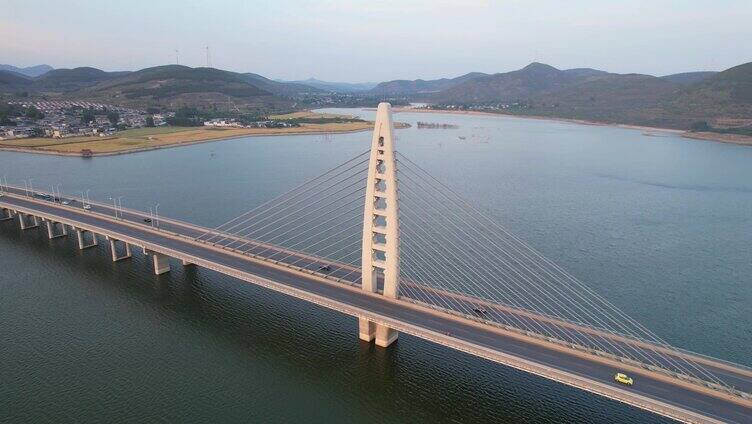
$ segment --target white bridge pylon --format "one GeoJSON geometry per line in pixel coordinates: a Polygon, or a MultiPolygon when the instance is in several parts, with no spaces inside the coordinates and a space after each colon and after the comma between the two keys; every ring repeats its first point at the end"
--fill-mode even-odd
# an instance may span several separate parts
{"type": "MultiPolygon", "coordinates": [[[[394,129],[390,103],[379,103],[377,111],[372,140],[366,188],[362,241],[362,286],[363,290],[381,294],[395,299],[398,295],[400,276],[399,219],[399,205],[397,187],[398,182],[395,156],[394,129]]],[[[371,322],[364,318],[359,318],[359,338],[369,342],[375,339],[376,346],[387,347],[397,339],[398,333],[393,329],[371,322]]]]}

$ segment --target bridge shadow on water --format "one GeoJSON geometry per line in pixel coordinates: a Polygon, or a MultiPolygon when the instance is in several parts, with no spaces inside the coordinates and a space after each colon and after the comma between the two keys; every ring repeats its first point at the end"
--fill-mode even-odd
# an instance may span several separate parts
{"type": "Polygon", "coordinates": [[[666,422],[660,417],[403,334],[394,346],[384,350],[358,340],[356,319],[204,269],[171,262],[172,272],[159,276],[153,274],[149,260],[136,248],[132,259],[112,263],[107,243],[84,251],[77,250],[74,237],[48,240],[43,230],[19,230],[16,223],[0,222],[0,318],[3,322],[0,373],[5,382],[0,389],[0,422],[36,421],[121,422],[167,421],[172,422],[421,422],[454,423],[666,422]]]}

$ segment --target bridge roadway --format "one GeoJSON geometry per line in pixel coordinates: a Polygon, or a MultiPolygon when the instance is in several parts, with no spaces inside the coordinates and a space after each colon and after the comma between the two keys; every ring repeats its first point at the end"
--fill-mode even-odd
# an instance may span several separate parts
{"type": "MultiPolygon", "coordinates": [[[[194,241],[193,237],[206,229],[172,220],[162,220],[161,232],[143,222],[144,215],[130,211],[125,212],[121,221],[105,214],[113,214],[112,207],[94,203],[91,211],[23,197],[17,191],[0,197],[0,206],[91,231],[201,266],[354,316],[363,317],[418,337],[610,398],[675,419],[690,422],[727,422],[752,423],[752,401],[672,380],[663,375],[642,371],[637,373],[634,386],[628,388],[613,382],[613,374],[623,369],[621,364],[583,354],[466,319],[410,303],[364,292],[356,287],[327,280],[308,273],[265,262],[208,244],[194,241]]],[[[752,381],[752,375],[743,370],[733,376],[746,384],[752,381]]]]}

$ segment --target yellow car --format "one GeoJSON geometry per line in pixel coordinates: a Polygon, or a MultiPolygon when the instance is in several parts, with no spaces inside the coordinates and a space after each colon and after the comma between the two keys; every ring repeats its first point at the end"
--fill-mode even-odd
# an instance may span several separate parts
{"type": "Polygon", "coordinates": [[[616,382],[631,386],[632,386],[634,382],[633,379],[622,373],[618,373],[613,377],[616,382]]]}

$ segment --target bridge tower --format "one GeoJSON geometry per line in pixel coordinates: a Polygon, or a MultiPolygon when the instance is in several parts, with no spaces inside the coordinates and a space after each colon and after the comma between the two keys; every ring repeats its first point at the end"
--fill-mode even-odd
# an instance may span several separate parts
{"type": "MultiPolygon", "coordinates": [[[[390,103],[379,103],[372,140],[366,189],[362,243],[362,289],[396,299],[398,295],[400,275],[399,224],[398,214],[397,175],[395,155],[394,132],[390,103]]],[[[377,346],[387,347],[397,339],[398,331],[360,317],[359,322],[359,337],[365,341],[375,340],[377,346]]]]}

